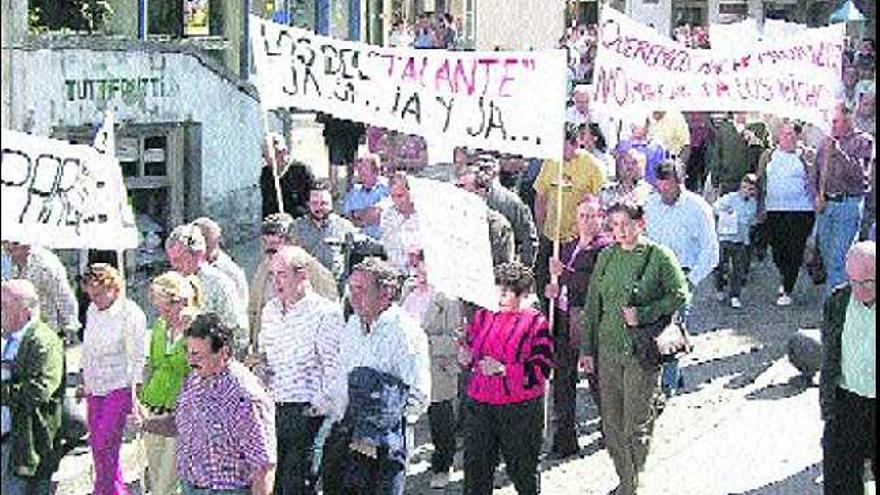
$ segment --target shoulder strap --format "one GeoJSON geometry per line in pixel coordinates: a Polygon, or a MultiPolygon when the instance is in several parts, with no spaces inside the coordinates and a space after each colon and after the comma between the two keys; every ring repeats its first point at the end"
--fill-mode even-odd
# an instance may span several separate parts
{"type": "Polygon", "coordinates": [[[652,244],[648,244],[646,250],[646,254],[644,259],[640,267],[637,277],[634,278],[634,281],[639,282],[643,279],[646,269],[650,262],[653,253],[654,247],[652,244]]]}

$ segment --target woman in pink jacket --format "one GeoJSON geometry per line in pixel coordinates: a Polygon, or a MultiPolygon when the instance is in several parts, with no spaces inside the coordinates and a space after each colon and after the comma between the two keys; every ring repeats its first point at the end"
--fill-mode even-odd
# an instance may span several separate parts
{"type": "Polygon", "coordinates": [[[520,263],[507,263],[496,267],[495,282],[499,292],[499,310],[495,312],[479,308],[472,317],[459,357],[460,363],[471,371],[465,407],[465,454],[464,493],[468,495],[490,495],[493,490],[494,472],[499,460],[499,454],[504,457],[508,474],[520,495],[531,495],[539,493],[538,461],[543,439],[543,395],[552,364],[553,344],[545,317],[537,309],[520,307],[534,280],[531,270],[520,263]]]}

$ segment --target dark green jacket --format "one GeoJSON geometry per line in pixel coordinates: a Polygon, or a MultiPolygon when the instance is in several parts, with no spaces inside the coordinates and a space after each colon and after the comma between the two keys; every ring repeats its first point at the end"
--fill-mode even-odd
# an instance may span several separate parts
{"type": "Polygon", "coordinates": [[[618,355],[628,355],[633,353],[633,342],[622,316],[622,309],[631,305],[637,308],[637,317],[641,324],[651,323],[664,316],[672,315],[690,300],[690,295],[685,275],[672,251],[665,247],[650,241],[645,241],[629,252],[616,245],[604,249],[599,255],[590,280],[585,311],[586,316],[585,333],[582,340],[582,354],[587,355],[609,352],[618,355]],[[636,280],[641,266],[646,266],[640,282],[636,280]],[[637,289],[638,296],[633,298],[633,287],[637,289]]]}
{"type": "Polygon", "coordinates": [[[8,441],[11,442],[10,467],[14,473],[20,476],[47,479],[57,470],[59,463],[63,406],[65,357],[63,343],[56,333],[43,322],[39,322],[25,331],[12,370],[12,379],[4,383],[0,392],[2,403],[10,407],[12,418],[12,427],[8,441]]]}
{"type": "Polygon", "coordinates": [[[721,188],[722,193],[731,192],[738,189],[744,174],[756,171],[759,159],[763,153],[770,145],[770,136],[764,123],[754,122],[746,125],[746,129],[754,133],[761,143],[749,145],[742,137],[731,120],[724,120],[718,124],[707,151],[707,171],[711,173],[713,186],[721,188]]]}
{"type": "Polygon", "coordinates": [[[820,377],[820,402],[822,418],[826,420],[833,416],[835,409],[835,402],[836,390],[840,382],[841,372],[842,335],[847,309],[851,296],[851,287],[847,284],[836,287],[825,303],[822,330],[822,361],[820,377]]]}

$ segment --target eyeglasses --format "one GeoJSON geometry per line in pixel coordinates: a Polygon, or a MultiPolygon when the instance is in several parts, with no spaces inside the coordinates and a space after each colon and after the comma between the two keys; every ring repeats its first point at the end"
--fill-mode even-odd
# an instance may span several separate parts
{"type": "Polygon", "coordinates": [[[869,289],[874,288],[875,284],[875,279],[865,279],[863,280],[851,280],[850,282],[851,286],[860,288],[869,289]]]}

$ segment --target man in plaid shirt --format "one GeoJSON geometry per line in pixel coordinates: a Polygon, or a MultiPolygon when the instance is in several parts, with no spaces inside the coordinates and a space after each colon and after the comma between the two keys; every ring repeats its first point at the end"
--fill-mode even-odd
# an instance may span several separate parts
{"type": "Polygon", "coordinates": [[[257,377],[232,358],[231,346],[233,331],[215,313],[199,315],[186,332],[188,360],[193,369],[183,384],[174,413],[170,415],[145,419],[143,428],[152,433],[177,437],[177,468],[183,495],[269,495],[273,491],[276,461],[275,407],[272,401],[257,377]]]}

